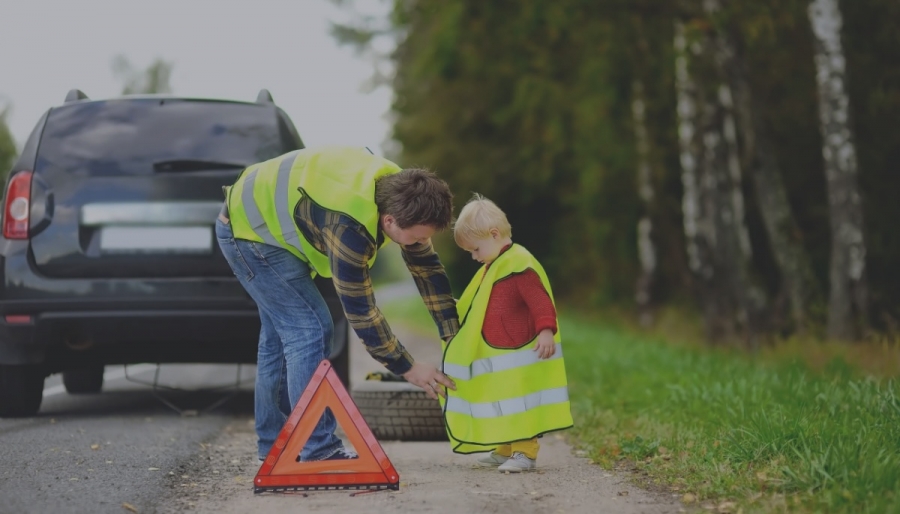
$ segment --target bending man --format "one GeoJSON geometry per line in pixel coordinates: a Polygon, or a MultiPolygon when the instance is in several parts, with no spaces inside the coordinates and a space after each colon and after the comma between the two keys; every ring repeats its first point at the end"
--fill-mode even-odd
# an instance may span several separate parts
{"type": "MultiPolygon", "coordinates": [[[[455,387],[452,381],[433,366],[415,361],[394,335],[375,302],[369,272],[379,248],[391,241],[400,244],[405,261],[444,341],[448,341],[458,332],[459,324],[448,278],[429,238],[449,226],[452,216],[452,195],[446,183],[427,170],[405,169],[362,148],[326,148],[295,151],[246,168],[233,186],[226,188],[226,201],[215,227],[218,243],[237,278],[258,305],[261,323],[255,396],[255,412],[259,459],[264,459],[320,362],[330,355],[334,326],[327,305],[314,283],[316,274],[332,278],[347,318],[372,357],[437,400],[437,394],[446,395],[443,387],[455,387]]],[[[356,458],[334,434],[337,422],[327,409],[297,459],[304,461],[356,458]]]]}

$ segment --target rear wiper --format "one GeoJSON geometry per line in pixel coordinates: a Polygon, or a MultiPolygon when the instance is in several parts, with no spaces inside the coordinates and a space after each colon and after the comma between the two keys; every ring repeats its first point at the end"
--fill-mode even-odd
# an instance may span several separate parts
{"type": "Polygon", "coordinates": [[[154,171],[165,172],[190,171],[195,171],[219,169],[245,169],[248,165],[243,163],[223,162],[207,160],[189,159],[176,159],[174,160],[158,161],[153,164],[154,171]]]}

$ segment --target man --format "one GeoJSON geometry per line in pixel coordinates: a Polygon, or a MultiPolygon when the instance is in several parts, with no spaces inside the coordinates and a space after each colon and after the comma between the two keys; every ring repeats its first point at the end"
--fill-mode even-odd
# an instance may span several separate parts
{"type": "MultiPolygon", "coordinates": [[[[405,169],[362,148],[302,149],[246,168],[226,193],[226,201],[215,227],[218,243],[237,278],[258,305],[261,323],[255,396],[255,411],[259,458],[263,460],[320,362],[330,354],[334,327],[327,305],[312,280],[316,274],[332,278],[347,318],[372,357],[409,382],[424,389],[432,399],[447,393],[440,386],[455,388],[455,384],[433,366],[415,361],[394,335],[375,302],[369,272],[379,248],[391,240],[401,245],[403,257],[444,340],[449,341],[458,331],[459,323],[448,279],[429,238],[449,226],[452,216],[452,195],[446,183],[427,170],[405,169]]],[[[356,458],[356,454],[345,449],[334,433],[336,421],[327,409],[297,459],[304,461],[356,458]]]]}

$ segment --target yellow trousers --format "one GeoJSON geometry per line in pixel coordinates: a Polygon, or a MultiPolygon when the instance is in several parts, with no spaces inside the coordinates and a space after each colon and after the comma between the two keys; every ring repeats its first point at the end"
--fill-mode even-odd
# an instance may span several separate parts
{"type": "Polygon", "coordinates": [[[498,447],[494,450],[494,453],[506,457],[511,457],[514,452],[518,452],[523,454],[530,459],[536,460],[540,445],[536,437],[532,439],[526,440],[516,441],[510,444],[505,444],[498,447]]]}

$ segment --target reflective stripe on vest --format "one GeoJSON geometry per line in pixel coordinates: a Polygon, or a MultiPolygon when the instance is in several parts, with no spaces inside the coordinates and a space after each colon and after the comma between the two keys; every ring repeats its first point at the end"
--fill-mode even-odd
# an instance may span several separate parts
{"type": "Polygon", "coordinates": [[[543,390],[525,396],[486,403],[471,403],[457,397],[449,397],[446,402],[446,411],[468,415],[474,418],[494,418],[524,413],[529,410],[542,406],[566,402],[569,400],[567,387],[559,387],[559,388],[543,390]]]}
{"type": "Polygon", "coordinates": [[[241,195],[247,218],[253,231],[267,244],[275,246],[280,246],[270,232],[256,203],[253,197],[254,186],[259,168],[257,167],[250,172],[246,177],[241,195]]]}
{"type": "MultiPolygon", "coordinates": [[[[278,216],[279,224],[282,230],[282,238],[286,244],[302,253],[304,253],[299,240],[300,236],[299,232],[293,219],[293,208],[289,204],[287,194],[279,194],[275,196],[276,211],[278,216]]],[[[289,186],[290,175],[293,164],[297,157],[297,152],[293,152],[284,156],[278,168],[278,175],[276,181],[278,191],[287,191],[289,186]]]]}
{"type": "Polygon", "coordinates": [[[507,354],[476,360],[469,367],[448,363],[443,364],[443,372],[455,379],[469,380],[483,374],[497,372],[547,361],[562,358],[562,346],[558,342],[555,346],[556,351],[553,356],[548,359],[540,359],[537,353],[531,349],[517,350],[507,354]]]}

